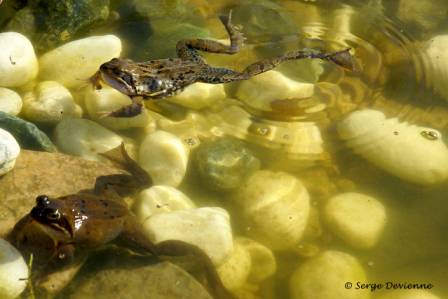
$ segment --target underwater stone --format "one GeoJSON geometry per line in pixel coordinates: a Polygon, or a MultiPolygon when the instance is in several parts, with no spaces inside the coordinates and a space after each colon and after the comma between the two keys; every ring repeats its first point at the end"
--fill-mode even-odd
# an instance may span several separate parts
{"type": "Polygon", "coordinates": [[[120,56],[122,46],[119,38],[114,35],[105,35],[103,36],[92,36],[67,43],[42,55],[39,59],[40,72],[39,75],[41,80],[57,81],[68,88],[75,88],[87,84],[88,80],[99,68],[101,64],[120,56]]]}
{"type": "Polygon", "coordinates": [[[20,96],[14,91],[10,89],[0,87],[0,111],[7,113],[11,115],[18,115],[22,108],[22,100],[20,96]]]}
{"type": "Polygon", "coordinates": [[[13,169],[16,159],[19,155],[20,151],[20,146],[12,135],[6,130],[0,129],[0,176],[3,175],[13,169]]]}
{"type": "Polygon", "coordinates": [[[176,187],[181,183],[186,173],[189,155],[189,150],[184,144],[181,139],[174,135],[164,131],[159,130],[147,135],[142,142],[139,152],[139,164],[149,173],[155,185],[166,185],[176,187]]]}
{"type": "Polygon", "coordinates": [[[379,201],[372,197],[358,193],[342,193],[329,199],[325,207],[324,214],[326,222],[329,224],[329,228],[339,237],[355,248],[372,248],[377,242],[386,223],[386,212],[384,207],[379,201]]]}
{"type": "Polygon", "coordinates": [[[325,251],[319,255],[308,260],[303,263],[299,267],[293,274],[290,279],[290,289],[291,299],[342,299],[370,299],[370,290],[366,289],[346,289],[344,285],[348,282],[353,283],[353,287],[356,288],[356,282],[366,283],[367,281],[365,272],[357,259],[348,254],[337,251],[325,251]]]}
{"type": "Polygon", "coordinates": [[[211,141],[207,143],[202,143],[195,153],[195,158],[196,166],[204,184],[213,189],[224,191],[234,189],[240,186],[246,176],[260,168],[260,162],[242,142],[235,139],[227,138],[222,138],[215,141],[211,141]]]}
{"type": "Polygon", "coordinates": [[[27,280],[26,280],[29,276],[29,272],[28,267],[22,256],[19,251],[6,241],[0,238],[0,298],[5,299],[12,299],[16,298],[24,291],[27,284],[27,280]]]}
{"type": "Polygon", "coordinates": [[[138,116],[130,117],[125,117],[119,118],[106,116],[106,114],[119,109],[124,106],[131,104],[131,101],[129,97],[108,86],[103,86],[100,90],[96,90],[90,87],[86,87],[85,100],[85,106],[90,118],[104,126],[114,130],[118,130],[139,127],[145,127],[149,125],[152,120],[145,108],[138,116]]]}
{"type": "Polygon", "coordinates": [[[157,185],[144,190],[139,193],[137,202],[135,208],[137,216],[141,222],[144,222],[146,219],[155,214],[188,209],[195,208],[195,205],[187,195],[173,187],[169,186],[157,185]]]}
{"type": "Polygon", "coordinates": [[[421,185],[429,185],[442,182],[448,179],[448,149],[440,132],[434,129],[410,124],[406,122],[401,122],[396,118],[387,119],[381,111],[366,109],[351,113],[338,125],[339,137],[344,140],[347,147],[351,148],[355,153],[361,156],[371,163],[384,170],[404,180],[421,185]]]}
{"type": "Polygon", "coordinates": [[[0,127],[6,130],[12,134],[19,143],[21,148],[40,151],[55,152],[56,148],[47,135],[36,126],[32,123],[19,118],[0,111],[0,127]]]}
{"type": "Polygon", "coordinates": [[[252,263],[251,256],[245,246],[238,241],[238,239],[235,239],[232,253],[230,255],[218,268],[217,271],[225,287],[229,290],[233,291],[237,290],[243,286],[246,282],[252,267],[252,263]]]}
{"type": "Polygon", "coordinates": [[[429,77],[430,81],[433,85],[435,92],[442,96],[447,102],[448,100],[448,53],[446,50],[448,46],[448,34],[443,35],[438,35],[433,37],[428,41],[426,42],[425,47],[427,67],[426,72],[429,77]]]}
{"type": "Polygon", "coordinates": [[[27,5],[16,13],[7,26],[8,30],[18,31],[30,37],[37,50],[41,51],[53,48],[71,39],[77,34],[81,32],[85,32],[107,19],[109,15],[109,0],[35,0],[31,1],[26,1],[27,5]]]}
{"type": "Polygon", "coordinates": [[[33,89],[35,90],[24,94],[23,101],[23,108],[22,115],[29,120],[37,123],[56,124],[64,118],[70,117],[79,118],[82,116],[82,108],[76,104],[69,90],[59,83],[55,81],[45,81],[40,83],[33,89]]]}
{"type": "Polygon", "coordinates": [[[213,207],[204,207],[206,208],[189,209],[157,214],[152,216],[143,223],[143,227],[152,241],[158,243],[167,240],[180,240],[197,246],[203,250],[211,259],[215,265],[220,265],[231,253],[233,249],[233,241],[232,232],[230,224],[230,217],[227,211],[221,208],[213,207]]]}
{"type": "Polygon", "coordinates": [[[32,44],[26,37],[19,33],[15,32],[5,32],[0,34],[0,86],[5,87],[17,87],[26,84],[37,76],[38,68],[38,63],[32,44]]]}
{"type": "Polygon", "coordinates": [[[251,267],[250,272],[248,277],[248,281],[257,284],[261,282],[275,273],[277,269],[277,265],[275,257],[271,249],[254,240],[247,238],[239,237],[235,240],[244,247],[250,255],[251,261],[251,267]]]}
{"type": "Polygon", "coordinates": [[[236,97],[251,107],[260,111],[273,111],[272,105],[274,101],[283,100],[301,99],[311,97],[314,93],[314,84],[295,81],[287,77],[280,72],[271,70],[256,76],[248,80],[241,82],[236,93],[236,97]]]}
{"type": "Polygon", "coordinates": [[[196,109],[196,110],[212,106],[214,103],[224,99],[226,96],[224,89],[224,85],[220,84],[209,84],[205,83],[197,82],[185,88],[182,92],[177,95],[168,98],[169,101],[188,108],[196,109]]]}
{"type": "Polygon", "coordinates": [[[297,246],[303,234],[308,221],[310,210],[310,200],[308,192],[301,181],[288,173],[260,170],[252,174],[239,189],[235,200],[242,208],[242,212],[245,224],[247,228],[247,233],[256,240],[274,250],[286,250],[291,249],[297,246]]]}
{"type": "Polygon", "coordinates": [[[102,160],[98,154],[99,153],[103,153],[117,147],[123,142],[123,138],[113,132],[90,120],[84,119],[67,118],[58,123],[54,131],[55,141],[62,152],[73,155],[80,156],[88,160],[102,160]]]}

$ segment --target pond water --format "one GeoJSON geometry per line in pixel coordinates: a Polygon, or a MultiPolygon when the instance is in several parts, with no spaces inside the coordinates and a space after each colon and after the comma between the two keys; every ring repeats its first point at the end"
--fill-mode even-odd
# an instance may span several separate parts
{"type": "MultiPolygon", "coordinates": [[[[174,186],[185,194],[198,206],[219,206],[229,211],[233,236],[251,238],[275,258],[276,270],[259,280],[246,273],[232,290],[241,298],[329,299],[338,298],[448,298],[448,206],[446,202],[448,171],[447,125],[448,119],[448,67],[447,2],[442,0],[286,1],[205,1],[201,0],[181,1],[111,1],[106,17],[73,29],[59,29],[60,24],[44,34],[45,20],[37,31],[29,30],[26,19],[10,21],[19,5],[6,6],[0,16],[3,31],[22,31],[31,39],[38,56],[68,41],[93,35],[114,34],[120,38],[123,46],[121,57],[139,61],[175,57],[176,42],[183,38],[199,37],[226,40],[227,35],[217,16],[232,13],[232,20],[246,36],[244,47],[235,55],[200,53],[210,65],[239,70],[256,61],[300,49],[310,48],[330,52],[349,48],[356,63],[356,70],[349,72],[328,61],[304,60],[284,62],[273,70],[243,82],[234,82],[210,89],[201,85],[185,90],[191,94],[145,104],[149,110],[146,120],[127,123],[93,115],[98,110],[117,106],[104,104],[86,87],[65,85],[75,97],[84,116],[108,128],[131,149],[131,155],[146,169],[155,173],[156,183],[174,186]],[[166,131],[174,135],[156,135],[169,143],[181,142],[186,150],[165,154],[173,149],[146,137],[156,131],[166,131]],[[143,144],[161,160],[162,171],[141,156],[143,144]],[[93,104],[81,103],[76,98],[84,98],[84,92],[93,104]]],[[[33,122],[46,132],[61,151],[97,161],[102,145],[85,151],[76,149],[91,146],[86,136],[66,129],[57,121],[45,122],[22,110],[18,115],[33,122]]],[[[252,256],[252,271],[271,271],[261,267],[268,253],[259,262],[252,256]]],[[[31,87],[12,87],[23,96],[31,87]]],[[[131,207],[139,215],[139,205],[131,202],[131,207]]],[[[105,141],[103,151],[113,148],[105,141]]]]}

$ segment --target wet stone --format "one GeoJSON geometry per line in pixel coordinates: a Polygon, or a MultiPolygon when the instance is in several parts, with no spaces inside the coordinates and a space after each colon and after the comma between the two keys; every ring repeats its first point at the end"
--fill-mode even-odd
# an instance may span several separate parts
{"type": "Polygon", "coordinates": [[[195,163],[199,173],[203,181],[204,185],[216,190],[231,190],[239,187],[245,177],[260,168],[260,162],[242,142],[231,138],[224,138],[211,142],[202,144],[198,149],[195,156],[195,163]]]}
{"type": "Polygon", "coordinates": [[[22,119],[8,114],[0,111],[0,128],[1,128],[11,133],[15,138],[21,147],[20,148],[40,151],[55,152],[56,148],[46,134],[42,131],[35,125],[22,119]]]}
{"type": "Polygon", "coordinates": [[[109,15],[109,0],[34,0],[28,2],[27,6],[18,11],[8,24],[6,29],[20,32],[30,37],[38,51],[46,50],[57,46],[72,39],[76,35],[89,29],[107,19],[109,15]]]}

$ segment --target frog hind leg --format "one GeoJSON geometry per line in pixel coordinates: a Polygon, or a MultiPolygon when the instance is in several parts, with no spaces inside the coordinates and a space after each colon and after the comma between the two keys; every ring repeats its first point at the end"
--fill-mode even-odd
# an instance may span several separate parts
{"type": "Polygon", "coordinates": [[[167,240],[156,244],[156,251],[158,256],[163,256],[180,257],[187,256],[191,257],[198,262],[198,263],[206,277],[206,282],[205,286],[213,296],[213,298],[220,299],[235,299],[236,297],[229,291],[224,286],[211,260],[205,252],[196,246],[180,240],[167,240]]]}
{"type": "Polygon", "coordinates": [[[219,16],[220,20],[223,24],[229,36],[230,40],[230,45],[226,45],[216,41],[203,39],[187,39],[181,40],[177,43],[176,48],[177,54],[179,58],[192,61],[203,64],[205,64],[204,59],[198,54],[197,50],[213,53],[234,54],[238,52],[243,45],[244,39],[243,35],[236,26],[232,24],[231,20],[232,12],[231,12],[226,16],[219,16]]]}
{"type": "Polygon", "coordinates": [[[116,192],[120,197],[129,195],[139,190],[152,186],[152,180],[148,173],[138,165],[138,163],[131,158],[126,151],[124,144],[123,142],[120,146],[101,154],[101,155],[105,157],[121,168],[123,168],[131,174],[117,174],[101,176],[96,179],[94,190],[95,194],[103,195],[116,192]]]}
{"type": "Polygon", "coordinates": [[[356,70],[353,58],[348,51],[351,49],[347,49],[340,51],[327,53],[309,49],[291,52],[290,52],[283,55],[258,61],[248,66],[241,72],[231,70],[224,68],[212,68],[214,67],[204,68],[203,72],[197,81],[207,83],[217,84],[249,79],[249,78],[273,69],[284,61],[304,59],[319,59],[332,62],[345,69],[352,71],[356,70]]]}

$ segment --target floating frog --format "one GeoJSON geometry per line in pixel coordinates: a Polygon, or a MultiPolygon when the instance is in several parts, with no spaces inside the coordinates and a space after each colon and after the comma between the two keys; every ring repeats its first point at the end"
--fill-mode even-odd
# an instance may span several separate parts
{"type": "Polygon", "coordinates": [[[26,229],[31,222],[53,242],[52,254],[48,262],[52,268],[66,266],[73,262],[80,256],[84,257],[95,250],[111,244],[128,249],[135,253],[143,255],[152,255],[157,258],[161,256],[190,256],[199,261],[207,279],[207,287],[213,296],[220,299],[234,298],[232,294],[225,289],[210,259],[202,250],[195,246],[182,241],[170,240],[154,244],[148,239],[134,216],[123,202],[122,197],[152,185],[149,175],[133,160],[129,157],[122,144],[121,149],[115,149],[104,154],[109,159],[125,168],[132,175],[124,174],[118,174],[98,177],[93,190],[83,190],[78,193],[57,198],[51,198],[46,195],[39,195],[36,199],[36,204],[29,213],[18,222],[9,236],[9,240],[20,249],[28,241],[26,229]]]}
{"type": "Polygon", "coordinates": [[[101,65],[98,71],[90,78],[90,82],[94,85],[96,89],[101,89],[101,81],[132,98],[132,103],[108,114],[113,117],[130,117],[140,114],[142,110],[142,99],[161,99],[175,95],[189,85],[198,82],[217,84],[249,79],[254,76],[272,69],[284,61],[308,58],[325,60],[330,61],[348,70],[354,70],[354,62],[349,52],[350,49],[328,53],[307,49],[287,53],[283,55],[256,62],[246,67],[242,72],[211,66],[198,54],[197,50],[214,53],[233,54],[238,53],[243,44],[244,38],[241,32],[231,22],[231,11],[228,16],[219,16],[228,33],[230,40],[230,45],[225,45],[217,41],[200,39],[188,39],[179,41],[176,46],[178,58],[161,59],[144,62],[134,62],[128,59],[115,58],[101,65]]]}

